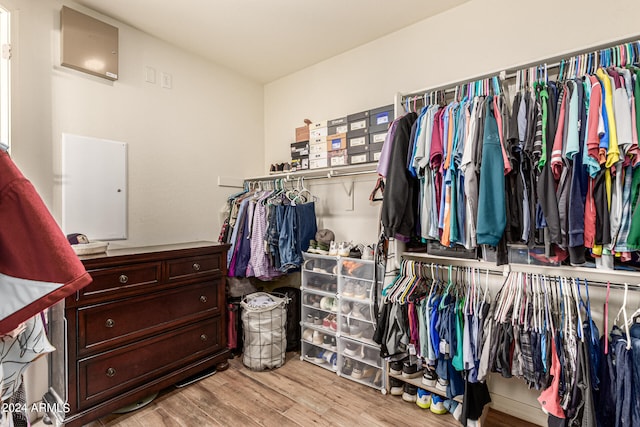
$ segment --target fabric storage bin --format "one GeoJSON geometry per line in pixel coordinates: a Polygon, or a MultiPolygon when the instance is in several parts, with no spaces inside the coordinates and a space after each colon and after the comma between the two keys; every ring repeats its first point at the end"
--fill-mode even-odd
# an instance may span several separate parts
{"type": "Polygon", "coordinates": [[[243,354],[243,364],[249,369],[258,371],[277,368],[285,364],[286,349],[287,345],[286,334],[287,307],[288,299],[283,295],[277,295],[273,293],[258,292],[247,295],[241,302],[242,312],[244,349],[243,354]]]}

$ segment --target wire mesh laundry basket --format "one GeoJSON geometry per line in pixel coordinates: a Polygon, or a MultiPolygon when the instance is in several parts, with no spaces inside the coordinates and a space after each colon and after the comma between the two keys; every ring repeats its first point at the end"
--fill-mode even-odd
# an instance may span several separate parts
{"type": "Polygon", "coordinates": [[[257,292],[247,295],[241,302],[242,307],[243,337],[244,344],[243,355],[243,365],[252,370],[262,370],[278,368],[285,363],[287,341],[286,336],[287,305],[289,301],[285,295],[274,293],[257,292]]]}

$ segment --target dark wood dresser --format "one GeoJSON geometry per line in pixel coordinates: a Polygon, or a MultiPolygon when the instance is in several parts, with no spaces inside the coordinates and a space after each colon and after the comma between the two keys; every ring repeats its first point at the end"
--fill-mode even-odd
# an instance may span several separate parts
{"type": "Polygon", "coordinates": [[[51,322],[53,341],[58,350],[51,359],[51,389],[44,401],[68,402],[67,407],[53,415],[68,426],[80,426],[207,369],[226,363],[229,356],[226,337],[225,294],[226,256],[228,246],[206,242],[114,250],[101,255],[80,257],[93,279],[91,284],[65,300],[59,311],[64,313],[64,325],[58,325],[55,319],[51,322]],[[66,358],[61,358],[60,344],[56,345],[56,337],[66,340],[66,358]]]}

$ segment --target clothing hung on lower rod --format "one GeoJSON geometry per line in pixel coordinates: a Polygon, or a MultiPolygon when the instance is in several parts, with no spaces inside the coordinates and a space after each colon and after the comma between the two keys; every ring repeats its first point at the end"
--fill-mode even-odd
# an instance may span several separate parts
{"type": "Polygon", "coordinates": [[[299,268],[303,260],[302,253],[308,249],[310,240],[314,239],[317,229],[314,202],[294,203],[281,193],[269,190],[265,191],[247,191],[230,198],[227,205],[228,213],[220,234],[220,242],[232,244],[227,256],[228,275],[235,277],[256,277],[262,280],[269,280],[299,268]]]}
{"type": "Polygon", "coordinates": [[[549,425],[558,426],[589,425],[609,426],[640,425],[640,324],[634,319],[615,325],[601,336],[592,316],[588,284],[581,279],[544,276],[511,272],[493,301],[485,290],[486,279],[470,269],[462,270],[455,280],[451,274],[428,274],[430,265],[403,259],[399,275],[382,291],[384,296],[375,337],[383,356],[407,354],[409,346],[413,345],[426,366],[433,366],[438,375],[449,380],[446,396],[461,394],[458,381],[464,377],[468,383],[484,382],[488,372],[495,372],[506,378],[520,378],[530,388],[539,390],[539,405],[549,416],[549,425]]]}
{"type": "Polygon", "coordinates": [[[594,256],[618,254],[623,261],[631,259],[631,252],[640,249],[640,210],[636,209],[640,185],[638,138],[640,131],[640,68],[628,66],[599,68],[592,74],[556,82],[540,81],[528,88],[517,88],[513,103],[509,106],[503,94],[466,97],[446,105],[432,104],[395,119],[393,138],[387,138],[383,152],[390,153],[386,170],[386,188],[382,219],[386,238],[436,240],[445,246],[461,245],[470,250],[482,244],[496,246],[499,242],[546,246],[546,256],[552,255],[552,247],[560,258],[568,256],[572,265],[585,263],[585,248],[594,256]]]}

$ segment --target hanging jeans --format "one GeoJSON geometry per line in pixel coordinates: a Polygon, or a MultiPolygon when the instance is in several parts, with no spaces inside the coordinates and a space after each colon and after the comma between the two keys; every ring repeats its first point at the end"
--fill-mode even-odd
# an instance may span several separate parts
{"type": "Polygon", "coordinates": [[[633,364],[632,363],[633,379],[633,387],[631,396],[632,410],[632,425],[635,427],[640,425],[640,324],[634,323],[630,329],[630,333],[632,346],[633,364]]]}
{"type": "Polygon", "coordinates": [[[300,204],[295,206],[296,217],[297,221],[297,242],[296,249],[300,252],[306,252],[310,244],[310,240],[314,240],[317,230],[315,208],[314,202],[308,202],[310,203],[300,204]]]}

